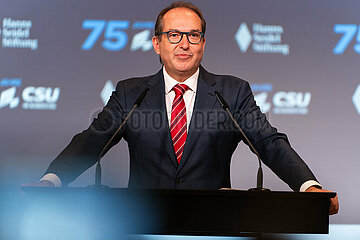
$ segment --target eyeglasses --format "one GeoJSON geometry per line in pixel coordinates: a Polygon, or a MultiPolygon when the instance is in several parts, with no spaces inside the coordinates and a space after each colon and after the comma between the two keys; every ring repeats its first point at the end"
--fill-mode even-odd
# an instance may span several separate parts
{"type": "Polygon", "coordinates": [[[158,35],[167,34],[168,42],[175,44],[179,43],[182,39],[184,34],[186,35],[189,42],[189,43],[194,44],[198,44],[202,39],[204,35],[202,32],[196,31],[186,32],[182,32],[174,30],[171,31],[163,32],[162,32],[158,35]]]}

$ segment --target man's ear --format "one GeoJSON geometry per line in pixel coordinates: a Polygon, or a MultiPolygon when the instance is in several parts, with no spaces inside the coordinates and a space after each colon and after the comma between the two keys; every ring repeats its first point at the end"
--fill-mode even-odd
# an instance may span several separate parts
{"type": "Polygon", "coordinates": [[[205,49],[206,40],[205,37],[203,37],[203,52],[205,49]]]}
{"type": "Polygon", "coordinates": [[[160,54],[159,40],[157,36],[154,36],[152,39],[153,47],[155,51],[159,56],[160,54]]]}

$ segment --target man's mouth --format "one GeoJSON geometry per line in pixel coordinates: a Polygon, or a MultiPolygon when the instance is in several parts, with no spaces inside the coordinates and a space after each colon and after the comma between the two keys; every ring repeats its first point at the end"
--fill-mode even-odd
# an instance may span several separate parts
{"type": "Polygon", "coordinates": [[[181,59],[187,59],[192,57],[192,55],[190,54],[176,54],[175,56],[181,59]]]}

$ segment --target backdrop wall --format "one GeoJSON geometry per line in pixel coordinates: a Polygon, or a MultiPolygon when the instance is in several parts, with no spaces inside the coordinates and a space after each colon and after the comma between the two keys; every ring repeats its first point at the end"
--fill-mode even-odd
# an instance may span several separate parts
{"type": "MultiPolygon", "coordinates": [[[[359,173],[360,93],[359,65],[360,43],[359,2],[355,0],[338,1],[334,0],[300,1],[272,0],[246,0],[208,1],[192,1],[201,8],[207,21],[206,44],[203,66],[210,72],[234,75],[250,82],[258,104],[274,126],[288,135],[292,145],[313,171],[325,188],[338,192],[340,199],[340,213],[330,219],[331,223],[360,224],[359,193],[354,190],[360,183],[359,173]]],[[[171,2],[162,0],[144,1],[90,1],[86,0],[70,1],[50,1],[0,0],[0,187],[17,187],[23,183],[39,180],[50,163],[70,141],[75,134],[88,127],[91,121],[103,107],[117,82],[130,77],[149,75],[158,71],[161,66],[151,44],[154,22],[159,11],[171,2]]],[[[126,143],[122,141],[103,158],[103,183],[115,187],[127,187],[129,159],[126,143]]],[[[257,165],[257,159],[242,142],[233,156],[232,167],[232,183],[234,188],[246,189],[255,186],[257,165]]],[[[264,177],[265,187],[275,190],[291,190],[266,167],[264,177]]],[[[94,168],[90,168],[70,186],[84,186],[94,183],[94,168]]]]}

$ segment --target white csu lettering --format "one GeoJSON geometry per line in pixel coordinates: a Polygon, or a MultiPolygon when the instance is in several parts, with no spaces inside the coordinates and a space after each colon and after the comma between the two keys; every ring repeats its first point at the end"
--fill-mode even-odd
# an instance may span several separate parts
{"type": "Polygon", "coordinates": [[[59,88],[55,88],[53,89],[49,87],[48,88],[42,87],[34,87],[30,86],[30,87],[25,88],[22,93],[23,100],[26,102],[42,102],[53,103],[57,101],[59,97],[60,93],[60,89],[59,88]]]}
{"type": "Polygon", "coordinates": [[[274,95],[273,99],[274,105],[278,107],[298,107],[303,108],[308,106],[310,102],[311,98],[311,93],[307,92],[305,94],[301,92],[278,92],[274,95]]]}

